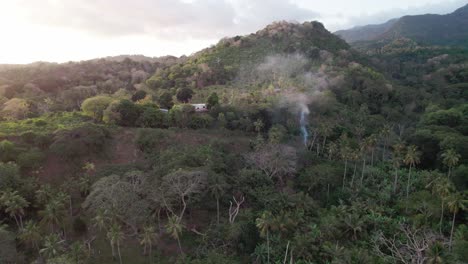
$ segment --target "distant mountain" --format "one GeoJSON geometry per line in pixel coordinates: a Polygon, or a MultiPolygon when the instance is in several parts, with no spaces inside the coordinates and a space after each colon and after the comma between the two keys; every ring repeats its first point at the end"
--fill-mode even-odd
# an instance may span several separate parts
{"type": "Polygon", "coordinates": [[[377,24],[362,26],[355,27],[351,29],[347,30],[341,30],[333,33],[341,37],[349,43],[352,43],[360,41],[370,41],[375,39],[388,30],[399,20],[397,19],[393,19],[381,24],[377,24]]]}
{"type": "Polygon", "coordinates": [[[401,38],[407,38],[421,44],[436,45],[445,45],[468,46],[468,5],[458,9],[453,13],[445,15],[438,15],[430,14],[411,16],[405,16],[398,19],[394,19],[379,25],[371,25],[355,28],[348,30],[342,30],[334,33],[350,43],[366,41],[390,41],[401,38]]]}

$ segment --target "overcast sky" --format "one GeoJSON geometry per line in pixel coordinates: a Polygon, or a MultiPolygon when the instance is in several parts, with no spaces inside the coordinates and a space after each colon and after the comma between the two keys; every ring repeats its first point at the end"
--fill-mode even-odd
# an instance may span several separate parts
{"type": "Polygon", "coordinates": [[[221,37],[245,34],[257,31],[273,21],[283,20],[300,22],[314,20],[322,22],[328,30],[332,31],[373,23],[382,23],[392,18],[408,15],[429,13],[446,14],[468,3],[468,0],[393,0],[387,1],[365,0],[188,0],[0,0],[0,63],[27,63],[41,60],[59,62],[88,59],[123,54],[142,54],[148,56],[177,55],[189,54],[216,43],[221,37]]]}

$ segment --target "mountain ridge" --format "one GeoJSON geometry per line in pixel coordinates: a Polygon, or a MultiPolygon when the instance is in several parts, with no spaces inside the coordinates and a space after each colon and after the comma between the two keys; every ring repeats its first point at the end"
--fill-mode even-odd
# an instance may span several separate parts
{"type": "Polygon", "coordinates": [[[385,23],[381,24],[358,27],[347,30],[341,30],[334,33],[348,42],[352,44],[359,42],[372,41],[391,41],[400,38],[408,38],[421,44],[434,45],[468,46],[468,31],[465,29],[468,28],[468,4],[447,15],[425,14],[421,15],[405,16],[391,20],[385,23]]]}

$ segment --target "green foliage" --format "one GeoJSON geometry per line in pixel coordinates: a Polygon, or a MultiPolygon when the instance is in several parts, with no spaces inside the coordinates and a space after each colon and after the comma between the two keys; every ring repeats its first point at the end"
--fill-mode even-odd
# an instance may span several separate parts
{"type": "Polygon", "coordinates": [[[111,97],[105,96],[98,96],[90,98],[89,98],[84,101],[81,106],[82,109],[84,114],[93,118],[98,121],[102,120],[104,110],[110,105],[113,100],[111,97]]]}
{"type": "Polygon", "coordinates": [[[45,156],[43,152],[37,148],[33,148],[26,151],[18,155],[17,162],[20,167],[24,169],[35,169],[40,167],[45,159],[45,156]]]}
{"type": "Polygon", "coordinates": [[[105,147],[107,139],[110,137],[108,130],[100,126],[91,124],[87,124],[73,129],[60,130],[55,133],[53,142],[50,147],[51,151],[63,158],[73,160],[71,159],[76,159],[91,155],[101,154],[105,147]]]}
{"type": "Polygon", "coordinates": [[[10,141],[6,140],[4,140],[0,142],[0,162],[6,162],[13,161],[16,159],[18,152],[18,151],[14,143],[10,141]]]}
{"type": "Polygon", "coordinates": [[[208,109],[210,109],[215,106],[219,104],[219,98],[217,93],[216,92],[212,92],[214,93],[211,93],[207,100],[207,105],[208,109]]]}
{"type": "Polygon", "coordinates": [[[136,142],[135,140],[136,145],[141,151],[149,153],[153,152],[157,152],[157,151],[161,146],[163,144],[167,141],[168,137],[168,132],[164,130],[158,129],[139,129],[136,138],[136,142]]]}
{"type": "Polygon", "coordinates": [[[143,107],[143,111],[136,122],[138,126],[142,127],[151,128],[162,128],[166,126],[167,122],[166,117],[166,113],[162,112],[157,106],[153,105],[144,105],[143,107]]]}
{"type": "Polygon", "coordinates": [[[194,93],[190,88],[179,88],[177,91],[176,96],[177,100],[183,103],[188,103],[192,97],[194,93]]]}
{"type": "Polygon", "coordinates": [[[171,93],[166,91],[162,93],[159,98],[159,101],[158,101],[161,107],[161,108],[166,109],[170,109],[172,108],[174,104],[173,101],[173,97],[171,93]]]}
{"type": "Polygon", "coordinates": [[[4,163],[0,162],[0,190],[5,190],[9,188],[16,188],[19,186],[20,180],[19,176],[20,176],[18,167],[15,163],[9,162],[11,163],[4,163]]]}
{"type": "Polygon", "coordinates": [[[128,100],[121,100],[119,104],[115,107],[115,111],[119,114],[119,119],[117,123],[119,125],[124,126],[128,126],[130,127],[135,126],[138,119],[143,110],[140,106],[128,100]]]}

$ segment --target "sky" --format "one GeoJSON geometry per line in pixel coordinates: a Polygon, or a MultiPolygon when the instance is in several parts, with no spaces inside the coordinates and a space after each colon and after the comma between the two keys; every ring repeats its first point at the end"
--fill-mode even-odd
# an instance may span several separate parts
{"type": "Polygon", "coordinates": [[[322,22],[331,32],[360,25],[382,23],[399,16],[431,13],[438,14],[447,14],[468,3],[468,0],[396,0],[386,1],[362,0],[180,0],[0,0],[0,63],[29,63],[37,61],[63,62],[84,60],[108,56],[127,54],[140,54],[152,57],[168,55],[187,55],[217,43],[222,37],[248,34],[261,29],[272,22],[282,20],[300,22],[315,20],[322,22]]]}

